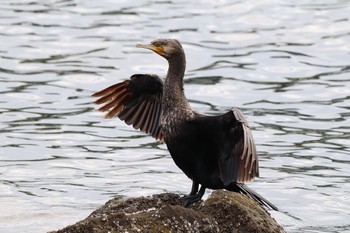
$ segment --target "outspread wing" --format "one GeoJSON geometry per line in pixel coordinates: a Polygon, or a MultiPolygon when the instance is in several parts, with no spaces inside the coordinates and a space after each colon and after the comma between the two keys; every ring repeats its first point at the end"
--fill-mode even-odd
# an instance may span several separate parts
{"type": "Polygon", "coordinates": [[[225,125],[228,129],[225,138],[225,143],[224,148],[219,156],[219,162],[218,160],[220,177],[224,184],[228,185],[233,182],[243,183],[259,176],[258,156],[252,134],[245,118],[240,110],[234,107],[230,112],[223,115],[225,125]]]}
{"type": "Polygon", "coordinates": [[[163,87],[163,82],[158,76],[146,74],[135,74],[128,80],[113,85],[93,94],[92,97],[98,97],[100,98],[93,103],[98,104],[103,104],[103,106],[99,108],[99,111],[106,112],[105,118],[111,118],[117,116],[127,124],[132,126],[136,129],[138,129],[151,135],[160,141],[163,141],[163,136],[159,125],[159,121],[161,112],[161,103],[163,87]]]}

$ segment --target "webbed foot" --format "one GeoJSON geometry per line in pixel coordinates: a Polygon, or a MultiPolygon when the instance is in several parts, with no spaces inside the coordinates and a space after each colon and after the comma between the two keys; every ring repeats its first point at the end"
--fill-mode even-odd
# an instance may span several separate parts
{"type": "Polygon", "coordinates": [[[203,184],[198,192],[197,193],[198,188],[198,184],[196,184],[194,183],[190,194],[182,197],[180,199],[182,206],[186,207],[187,206],[191,204],[200,200],[203,196],[205,192],[206,187],[203,186],[203,184]]]}
{"type": "Polygon", "coordinates": [[[197,194],[193,195],[187,195],[180,198],[180,199],[182,206],[186,207],[186,206],[190,205],[190,204],[198,201],[201,200],[201,199],[203,195],[197,194]]]}

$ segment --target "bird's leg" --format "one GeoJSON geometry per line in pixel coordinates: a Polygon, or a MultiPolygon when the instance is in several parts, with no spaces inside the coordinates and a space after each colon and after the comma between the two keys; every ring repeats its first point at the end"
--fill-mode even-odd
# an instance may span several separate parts
{"type": "Polygon", "coordinates": [[[192,204],[191,199],[196,195],[198,191],[199,185],[199,183],[195,181],[193,181],[191,191],[189,195],[186,195],[180,198],[180,199],[182,206],[188,206],[191,202],[192,204]]]}
{"type": "Polygon", "coordinates": [[[198,201],[201,200],[201,199],[205,192],[206,187],[202,185],[199,191],[198,192],[199,184],[200,183],[193,181],[192,187],[191,191],[189,195],[185,196],[180,199],[183,206],[188,206],[190,204],[198,201]]]}
{"type": "Polygon", "coordinates": [[[191,191],[189,195],[194,195],[198,192],[199,184],[198,182],[193,181],[191,191]]]}

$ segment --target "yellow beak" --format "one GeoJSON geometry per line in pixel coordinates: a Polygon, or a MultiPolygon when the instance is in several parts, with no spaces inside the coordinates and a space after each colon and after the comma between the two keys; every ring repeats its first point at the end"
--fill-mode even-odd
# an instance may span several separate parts
{"type": "Polygon", "coordinates": [[[166,54],[162,46],[156,46],[153,44],[139,44],[139,43],[135,46],[138,48],[142,48],[149,49],[162,56],[166,56],[166,54]]]}

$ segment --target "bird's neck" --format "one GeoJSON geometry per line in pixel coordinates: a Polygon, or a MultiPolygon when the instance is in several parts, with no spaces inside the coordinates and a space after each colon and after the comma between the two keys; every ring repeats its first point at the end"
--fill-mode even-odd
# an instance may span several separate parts
{"type": "Polygon", "coordinates": [[[171,82],[173,84],[179,84],[182,89],[183,85],[183,79],[186,67],[186,62],[185,55],[183,54],[178,54],[178,55],[174,57],[169,59],[168,62],[169,66],[167,74],[167,80],[171,82]]]}
{"type": "Polygon", "coordinates": [[[179,55],[168,60],[169,66],[166,79],[164,84],[163,101],[163,110],[169,111],[170,109],[177,108],[187,107],[188,103],[184,93],[183,86],[183,79],[185,71],[186,65],[185,54],[179,54],[179,55]]]}
{"type": "Polygon", "coordinates": [[[162,104],[162,111],[160,119],[160,123],[165,142],[168,144],[172,138],[182,133],[181,126],[184,122],[192,119],[195,115],[194,111],[191,108],[185,96],[183,88],[183,79],[185,71],[186,64],[184,55],[181,55],[181,57],[177,57],[172,60],[168,60],[169,64],[169,67],[166,79],[164,83],[163,89],[162,104]]]}
{"type": "Polygon", "coordinates": [[[163,97],[165,97],[165,105],[172,104],[170,105],[175,105],[180,107],[183,102],[187,102],[183,89],[183,79],[185,72],[186,66],[186,62],[185,55],[181,54],[179,54],[179,55],[173,58],[168,60],[169,66],[167,75],[165,80],[164,87],[163,97]]]}

